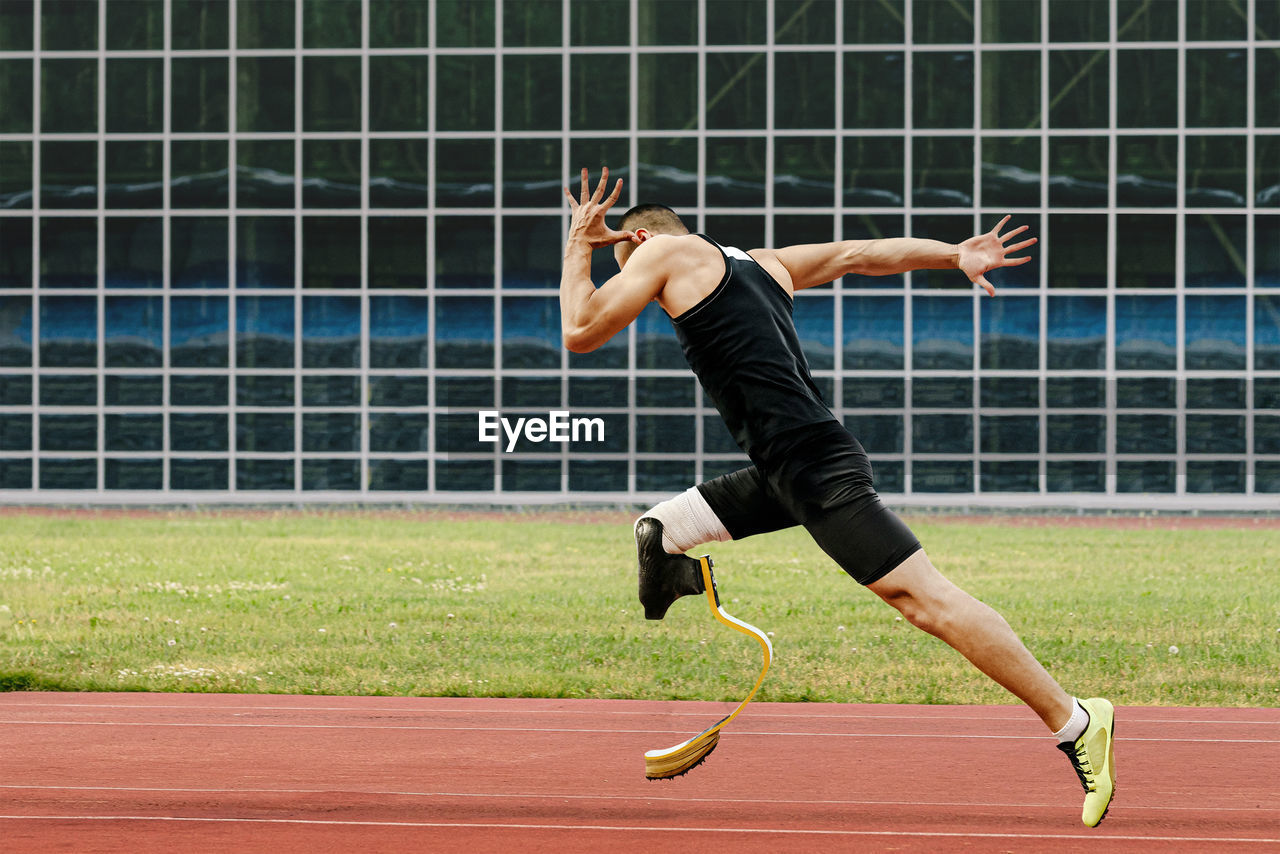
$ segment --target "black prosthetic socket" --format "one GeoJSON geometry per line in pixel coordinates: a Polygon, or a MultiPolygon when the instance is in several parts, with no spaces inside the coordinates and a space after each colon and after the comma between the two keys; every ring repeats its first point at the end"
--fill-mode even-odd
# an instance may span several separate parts
{"type": "Polygon", "coordinates": [[[663,524],[653,517],[645,517],[636,522],[635,533],[638,561],[639,599],[644,608],[646,620],[661,620],[672,603],[683,596],[704,593],[705,589],[698,561],[683,554],[668,554],[663,547],[663,524]]]}

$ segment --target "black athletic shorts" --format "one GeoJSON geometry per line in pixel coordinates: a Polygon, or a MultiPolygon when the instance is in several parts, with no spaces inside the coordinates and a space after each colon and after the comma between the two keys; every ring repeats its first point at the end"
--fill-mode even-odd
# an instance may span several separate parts
{"type": "Polygon", "coordinates": [[[882,504],[873,487],[871,466],[862,445],[838,422],[833,421],[794,431],[769,442],[763,453],[758,454],[755,465],[700,484],[698,490],[735,540],[800,524],[806,528],[820,547],[860,584],[876,582],[922,546],[900,517],[882,504]]]}

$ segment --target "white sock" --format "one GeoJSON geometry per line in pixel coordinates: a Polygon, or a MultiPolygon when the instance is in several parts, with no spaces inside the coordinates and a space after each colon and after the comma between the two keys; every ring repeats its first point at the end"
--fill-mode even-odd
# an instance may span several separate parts
{"type": "Polygon", "coordinates": [[[1084,733],[1091,719],[1077,698],[1073,698],[1073,712],[1071,717],[1064,727],[1052,735],[1061,743],[1074,743],[1084,733]]]}
{"type": "Polygon", "coordinates": [[[658,519],[663,524],[663,546],[665,551],[672,554],[682,553],[700,544],[711,541],[721,542],[731,540],[731,536],[699,491],[694,486],[672,499],[660,503],[643,514],[640,518],[650,517],[658,519]]]}

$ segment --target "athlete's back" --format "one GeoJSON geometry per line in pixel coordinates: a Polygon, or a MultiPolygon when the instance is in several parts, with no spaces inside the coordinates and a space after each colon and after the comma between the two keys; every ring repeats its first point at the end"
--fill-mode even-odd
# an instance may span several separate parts
{"type": "Polygon", "coordinates": [[[733,247],[722,247],[703,235],[695,236],[717,250],[722,259],[723,272],[718,282],[707,292],[708,284],[701,283],[702,298],[671,319],[689,364],[718,409],[736,442],[755,461],[765,454],[769,441],[788,431],[835,420],[814,383],[792,319],[793,294],[749,253],[733,247]]]}

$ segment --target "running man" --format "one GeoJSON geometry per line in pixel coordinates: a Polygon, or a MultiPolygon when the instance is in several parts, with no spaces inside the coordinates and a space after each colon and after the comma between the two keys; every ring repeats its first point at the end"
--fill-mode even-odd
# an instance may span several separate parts
{"type": "Polygon", "coordinates": [[[1009,216],[990,231],[956,245],[916,238],[856,240],[743,251],[690,232],[676,213],[663,205],[643,204],[625,212],[616,231],[604,219],[622,191],[620,178],[607,198],[608,168],[592,193],[584,168],[579,199],[564,189],[573,210],[565,249],[560,295],[563,343],[575,353],[599,348],[656,300],[670,318],[687,360],[752,466],[701,484],[648,510],[636,523],[640,598],[648,619],[660,620],[676,598],[704,592],[697,561],[683,552],[705,542],[738,539],[800,524],[849,575],[894,607],[914,625],[948,643],[984,673],[1028,705],[1043,720],[1071,762],[1085,790],[1082,822],[1095,827],[1105,815],[1114,792],[1113,707],[1106,699],[1074,699],[1045,671],[998,612],[967,594],[938,572],[909,528],[877,498],[866,452],[825,405],[812,379],[792,319],[794,291],[823,284],[847,274],[888,275],[921,269],[958,269],[993,296],[986,272],[1031,260],[1010,255],[1035,244],[1035,237],[1006,246],[1026,225],[1001,234],[1009,216]],[[611,245],[620,271],[597,289],[590,278],[592,250],[611,245]]]}

